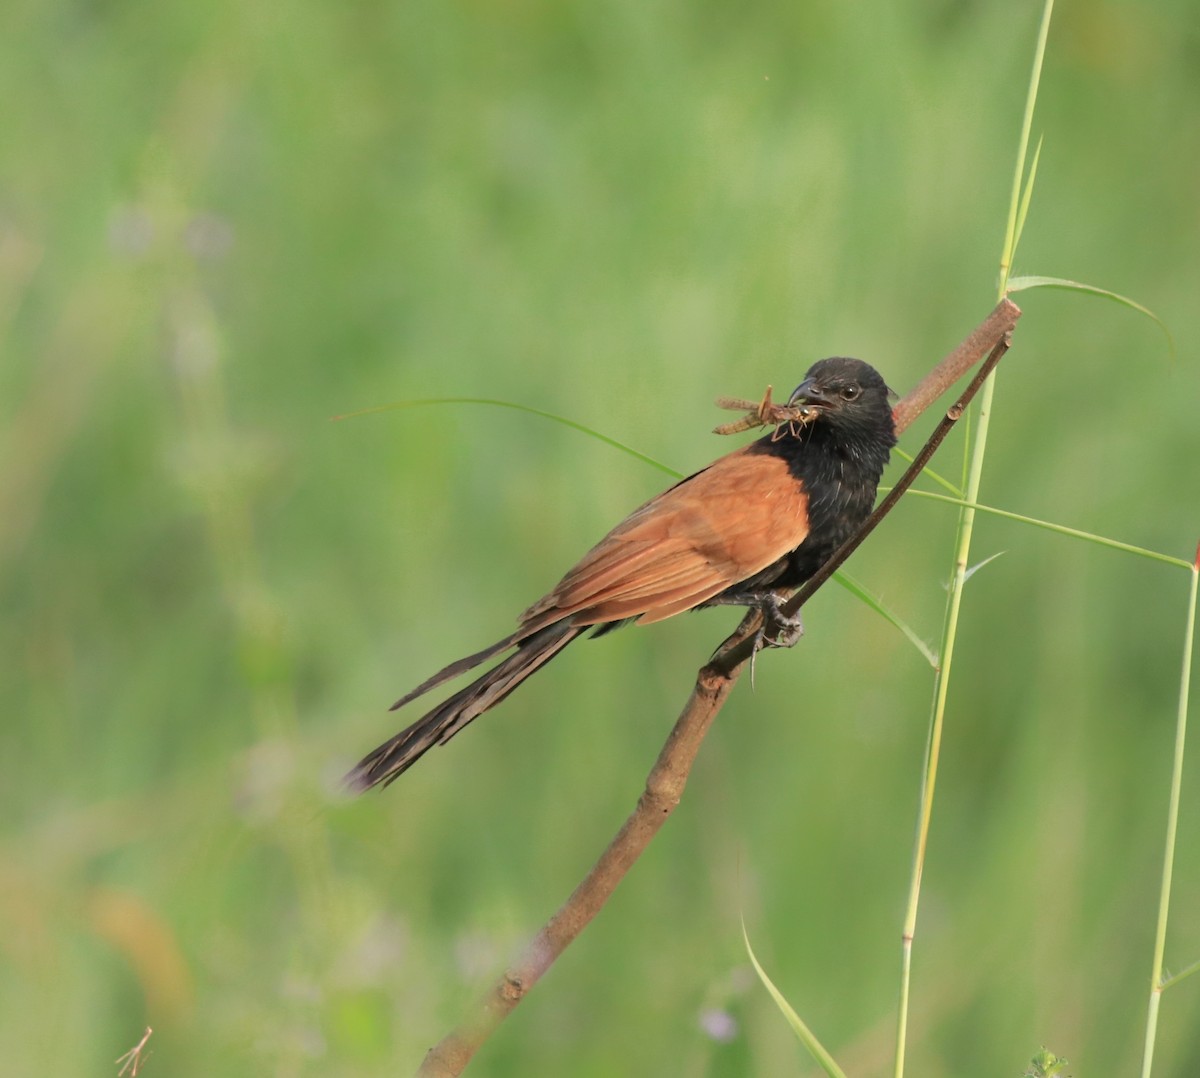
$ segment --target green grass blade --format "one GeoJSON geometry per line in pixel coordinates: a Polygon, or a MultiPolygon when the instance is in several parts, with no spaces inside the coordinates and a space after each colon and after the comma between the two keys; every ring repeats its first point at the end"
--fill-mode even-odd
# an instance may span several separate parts
{"type": "Polygon", "coordinates": [[[1035,275],[1024,275],[1009,279],[1007,291],[1010,293],[1038,288],[1052,288],[1078,292],[1102,297],[1135,310],[1154,321],[1166,336],[1172,358],[1176,357],[1176,348],[1173,335],[1164,322],[1151,310],[1134,300],[1115,292],[1082,282],[1055,277],[1035,275]]]}
{"type": "MultiPolygon", "coordinates": [[[[1016,225],[1014,241],[1014,250],[1019,245],[1029,208],[1044,139],[1040,137],[1036,146],[1021,196],[1016,225]]],[[[1008,287],[1011,292],[1011,279],[1008,287]]]]}
{"type": "Polygon", "coordinates": [[[616,439],[566,417],[519,403],[497,399],[453,397],[449,398],[417,399],[389,403],[331,417],[332,421],[337,421],[395,410],[434,405],[485,405],[512,409],[548,419],[588,435],[625,453],[661,471],[675,479],[682,479],[682,473],[616,439]]]}
{"type": "Polygon", "coordinates": [[[1180,558],[1077,529],[985,505],[928,491],[912,489],[909,494],[974,510],[1025,524],[1127,553],[1133,554],[1186,569],[1192,570],[1192,563],[1180,558]]]}
{"type": "Polygon", "coordinates": [[[858,598],[901,632],[921,654],[932,668],[937,669],[937,655],[933,650],[912,628],[889,609],[881,600],[866,589],[860,582],[840,570],[834,574],[834,580],[858,598]]]}
{"type": "Polygon", "coordinates": [[[1024,203],[1027,210],[1032,188],[1032,175],[1027,185],[1025,166],[1031,134],[1032,123],[1040,82],[1053,7],[1053,0],[1046,0],[1041,18],[1020,134],[1008,215],[1000,265],[1000,294],[1005,295],[1008,289],[1008,281],[1016,251],[1019,235],[1018,222],[1021,217],[1021,208],[1024,203]]]}
{"type": "Polygon", "coordinates": [[[745,948],[756,973],[797,1036],[830,1078],[846,1078],[845,1074],[830,1054],[817,1039],[809,1028],[791,1006],[763,969],[751,946],[743,919],[742,928],[745,948]]]}
{"type": "MultiPolygon", "coordinates": [[[[963,492],[961,488],[928,467],[921,473],[933,480],[953,495],[961,497],[963,492]]],[[[892,452],[902,459],[911,464],[914,457],[898,447],[894,447],[892,452]]],[[[891,488],[880,488],[881,494],[891,488]]]]}

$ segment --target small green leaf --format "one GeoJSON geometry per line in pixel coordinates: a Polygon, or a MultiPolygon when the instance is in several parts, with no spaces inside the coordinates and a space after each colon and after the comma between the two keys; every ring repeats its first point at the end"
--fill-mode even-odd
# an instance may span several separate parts
{"type": "Polygon", "coordinates": [[[973,566],[970,567],[964,572],[963,579],[964,584],[978,571],[1005,553],[1005,551],[999,551],[973,566]]]}
{"type": "Polygon", "coordinates": [[[827,1050],[823,1047],[809,1028],[770,979],[758,961],[750,944],[743,919],[742,925],[743,937],[747,953],[757,974],[799,1039],[830,1078],[846,1078],[845,1074],[827,1050]]]}
{"type": "Polygon", "coordinates": [[[1043,1048],[1033,1058],[1025,1073],[1024,1078],[1056,1078],[1064,1074],[1064,1070],[1069,1064],[1069,1060],[1057,1056],[1043,1048]]]}
{"type": "Polygon", "coordinates": [[[1200,960],[1192,963],[1176,974],[1163,976],[1160,987],[1163,991],[1200,971],[1200,960]]]}
{"type": "Polygon", "coordinates": [[[1006,292],[1010,293],[1038,288],[1054,288],[1094,295],[1111,300],[1141,313],[1155,322],[1166,336],[1171,356],[1175,359],[1176,353],[1175,341],[1172,334],[1163,321],[1150,309],[1130,298],[1100,287],[1072,280],[1046,276],[1026,275],[1010,278],[1006,292]]]}

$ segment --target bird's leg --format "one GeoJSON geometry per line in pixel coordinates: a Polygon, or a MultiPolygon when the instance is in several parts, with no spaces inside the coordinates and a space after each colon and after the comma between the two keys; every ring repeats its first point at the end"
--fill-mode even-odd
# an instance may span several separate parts
{"type": "Polygon", "coordinates": [[[785,598],[776,591],[747,589],[743,590],[729,589],[707,601],[706,605],[735,605],[753,607],[761,612],[762,623],[755,633],[755,652],[767,647],[778,647],[789,648],[795,645],[803,634],[803,623],[799,615],[789,616],[782,611],[785,598]]]}
{"type": "Polygon", "coordinates": [[[759,605],[763,615],[763,624],[759,632],[758,647],[772,647],[789,648],[795,646],[804,633],[802,618],[798,614],[790,616],[783,612],[784,597],[774,591],[763,594],[759,605]]]}

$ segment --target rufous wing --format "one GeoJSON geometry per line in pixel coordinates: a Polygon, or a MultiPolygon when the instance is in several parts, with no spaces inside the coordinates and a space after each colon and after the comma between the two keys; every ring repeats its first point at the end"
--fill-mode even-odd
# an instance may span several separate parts
{"type": "Polygon", "coordinates": [[[520,619],[522,635],[569,616],[577,626],[635,617],[642,623],[657,621],[693,607],[767,567],[801,544],[808,533],[808,499],[801,482],[791,475],[785,460],[754,445],[733,452],[644,504],[607,534],[549,593],[526,611],[520,619]]]}

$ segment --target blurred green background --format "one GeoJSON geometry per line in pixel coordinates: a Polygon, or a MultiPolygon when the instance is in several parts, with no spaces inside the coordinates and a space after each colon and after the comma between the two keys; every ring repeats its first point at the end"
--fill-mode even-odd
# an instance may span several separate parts
{"type": "MultiPolygon", "coordinates": [[[[863,355],[903,392],[990,309],[1038,6],[941,0],[885,5],[535,0],[502,4],[10,0],[0,18],[0,445],[0,672],[7,716],[0,734],[0,1037],[6,1074],[101,1075],[153,1025],[145,1076],[406,1074],[568,893],[631,806],[696,670],[737,614],[716,610],[578,645],[505,705],[385,792],[347,803],[338,776],[404,721],[385,705],[443,663],[489,643],[617,518],[666,483],[662,473],[564,427],[503,408],[434,406],[330,423],[329,416],[400,399],[498,397],[571,416],[685,471],[733,447],[711,435],[714,396],[790,389],[819,355],[863,355]]],[[[746,966],[738,914],[775,980],[853,1076],[890,1073],[901,925],[932,677],[916,649],[844,590],[830,586],[810,605],[802,646],[763,658],[718,720],[678,811],[609,906],[477,1058],[481,1075],[807,1075],[815,1070],[746,966]]],[[[986,517],[974,557],[1005,553],[969,582],[915,952],[910,1074],[1017,1076],[1040,1044],[1069,1057],[1076,1076],[1133,1073],[1142,1041],[1188,573],[986,517]]],[[[1018,271],[1075,277],[1134,296],[1163,315],[1181,345],[1173,362],[1155,325],[1118,306],[1062,293],[1031,293],[999,386],[983,494],[987,502],[1189,558],[1200,528],[1195,342],[1200,331],[1200,28],[1190,1],[1062,4],[1052,31],[1036,128],[1047,140],[1018,271]]],[[[938,635],[955,523],[951,508],[909,497],[849,568],[931,641],[938,635]]],[[[1200,959],[1200,752],[1188,769],[1168,966],[1200,959]]],[[[1165,995],[1156,1075],[1200,1074],[1200,977],[1165,995]]],[[[964,439],[959,431],[937,465],[956,477],[964,439]]]]}

